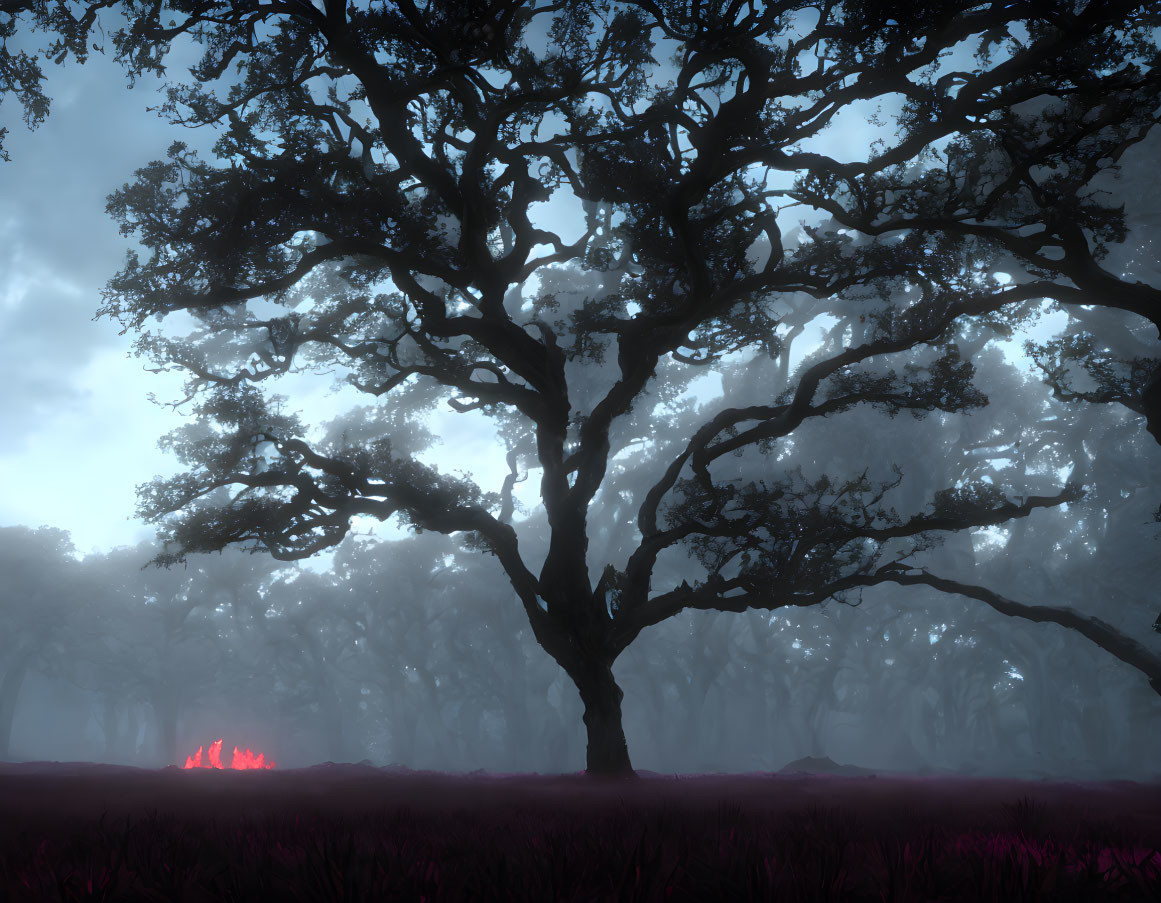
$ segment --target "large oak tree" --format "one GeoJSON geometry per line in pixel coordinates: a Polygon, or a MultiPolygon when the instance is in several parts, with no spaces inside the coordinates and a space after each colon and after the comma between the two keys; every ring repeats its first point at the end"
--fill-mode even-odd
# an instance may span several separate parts
{"type": "MultiPolygon", "coordinates": [[[[642,631],[688,608],[733,611],[819,604],[883,582],[928,586],[977,599],[1006,614],[1073,627],[1161,685],[1161,661],[1128,635],[1067,608],[1028,605],[931,572],[927,553],[942,534],[1002,523],[1082,498],[1079,482],[1045,492],[981,482],[906,492],[903,473],[880,472],[893,450],[868,448],[865,472],[806,475],[781,463],[797,429],[869,405],[893,415],[970,412],[988,403],[973,383],[975,352],[1045,304],[1124,310],[1161,328],[1161,288],[1101,264],[1129,234],[1124,211],[1101,193],[1123,156],[1149,137],[1161,106],[1155,35],[1161,15],[1157,2],[675,2],[671,0],[346,3],[342,0],[3,2],[0,29],[24,21],[56,35],[53,58],[82,57],[103,9],[124,17],[108,44],[133,74],[163,70],[169,47],[188,36],[205,46],[190,81],[171,85],[162,110],[183,126],[219,128],[211,160],[179,142],[110,199],[110,211],[144,247],[109,284],[103,312],[139,333],[138,350],[161,368],[185,369],[195,421],[166,440],[189,470],[144,488],[141,512],[164,525],[168,562],[233,543],[264,548],[280,559],[300,559],[340,543],[355,518],[402,518],[414,528],[463,535],[500,560],[538,641],[575,682],[585,708],[590,773],[631,774],[612,662],[642,631]],[[510,475],[494,492],[424,464],[419,415],[444,397],[458,413],[492,418],[502,429],[510,475]],[[655,429],[653,414],[699,375],[744,357],[779,374],[778,392],[752,403],[725,405],[684,436],[655,429]],[[589,508],[623,454],[646,455],[651,487],[631,499],[633,550],[613,560],[593,560],[589,508]],[[336,372],[376,402],[324,431],[299,422],[265,386],[302,371],[336,372]],[[533,561],[513,519],[515,483],[537,469],[547,525],[544,554],[533,561]],[[835,325],[822,349],[791,371],[789,343],[822,315],[835,325]],[[844,148],[826,136],[865,117],[883,124],[871,148],[844,148]],[[696,555],[705,578],[667,582],[665,560],[675,552],[696,555]],[[577,229],[553,228],[545,210],[569,210],[575,204],[577,229]],[[193,323],[186,335],[157,322],[193,323]]],[[[1127,404],[1161,440],[1159,354],[1120,359],[1099,340],[1039,348],[1039,361],[1060,397],[1127,404]],[[1096,388],[1072,387],[1062,360],[1091,362],[1096,388]]],[[[0,89],[16,93],[32,122],[44,113],[35,59],[0,53],[0,89]]]]}

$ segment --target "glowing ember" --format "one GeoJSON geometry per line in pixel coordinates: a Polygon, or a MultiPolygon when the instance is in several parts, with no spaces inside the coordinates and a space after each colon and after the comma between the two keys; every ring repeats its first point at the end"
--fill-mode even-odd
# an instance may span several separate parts
{"type": "MultiPolygon", "coordinates": [[[[276,763],[272,761],[266,763],[263,753],[254,754],[249,748],[242,750],[235,746],[233,752],[232,760],[229,768],[236,770],[263,769],[273,769],[276,763]]],[[[223,739],[219,739],[211,744],[208,750],[208,762],[203,762],[203,747],[199,746],[195,755],[187,757],[183,769],[204,768],[222,769],[221,754],[223,739]]]]}

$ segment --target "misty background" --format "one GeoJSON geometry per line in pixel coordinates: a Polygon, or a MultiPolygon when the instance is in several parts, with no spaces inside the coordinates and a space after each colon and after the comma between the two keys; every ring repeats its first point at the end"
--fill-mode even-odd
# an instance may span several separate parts
{"type": "MultiPolygon", "coordinates": [[[[129,92],[120,68],[96,54],[84,67],[47,68],[54,113],[35,133],[13,127],[6,142],[13,161],[0,167],[0,380],[0,760],[97,760],[154,767],[173,764],[220,737],[291,768],[327,760],[396,763],[420,769],[567,772],[584,768],[583,706],[569,678],[540,648],[498,563],[450,537],[363,524],[336,552],[293,567],[237,551],[191,558],[188,568],[141,568],[154,555],[153,528],[133,518],[135,485],[178,468],[156,439],[186,420],[162,403],[180,396],[180,375],[146,373],[113,321],[92,321],[104,283],[121,264],[128,243],[104,211],[106,197],[178,137],[206,150],[216,136],[176,130],[145,109],[158,85],[146,76],[129,92]]],[[[637,769],[667,772],[775,770],[806,755],[885,770],[1142,779],[1161,778],[1161,702],[1141,674],[1064,628],[1007,618],[982,604],[920,588],[866,589],[859,604],[736,614],[689,611],[645,632],[615,663],[630,753],[637,769]]],[[[992,528],[953,535],[923,560],[943,576],[988,586],[1025,603],[1066,605],[1101,618],[1160,653],[1161,636],[1149,629],[1158,612],[1161,448],[1145,432],[1142,419],[1120,406],[1070,405],[1054,400],[1023,346],[1084,327],[1120,337],[1122,355],[1156,355],[1157,339],[1127,314],[1079,309],[1068,314],[1048,311],[1008,337],[964,324],[958,341],[978,364],[976,382],[992,404],[970,414],[891,418],[865,407],[800,427],[776,457],[738,459],[738,476],[754,479],[774,464],[814,477],[904,474],[898,508],[921,509],[931,489],[983,478],[1046,491],[1072,476],[1091,488],[1085,501],[992,528]]],[[[661,373],[651,408],[633,412],[652,426],[654,443],[626,443],[590,513],[592,567],[623,559],[635,542],[638,500],[665,463],[649,455],[726,405],[756,404],[778,395],[799,363],[858,339],[858,319],[836,320],[819,301],[784,298],[784,325],[793,335],[785,358],[735,358],[714,374],[678,366],[661,373]]],[[[437,440],[419,456],[445,471],[469,471],[485,491],[497,491],[508,469],[491,421],[444,408],[422,426],[437,440]]],[[[1125,155],[1125,178],[1108,188],[1127,202],[1132,233],[1114,262],[1127,277],[1157,280],[1158,189],[1151,168],[1160,144],[1152,139],[1125,155]]],[[[276,388],[309,423],[343,416],[352,399],[327,379],[290,376],[276,388]]],[[[546,532],[534,472],[516,487],[516,526],[527,561],[543,561],[546,532]]],[[[560,317],[602,291],[599,273],[559,272],[560,317]]],[[[659,562],[657,583],[693,582],[705,573],[695,560],[674,554],[659,562]]],[[[867,147],[869,125],[846,118],[826,133],[834,146],[867,147]]],[[[584,214],[565,203],[545,214],[567,240],[567,217],[584,214]]],[[[328,428],[358,428],[357,411],[328,428]]]]}

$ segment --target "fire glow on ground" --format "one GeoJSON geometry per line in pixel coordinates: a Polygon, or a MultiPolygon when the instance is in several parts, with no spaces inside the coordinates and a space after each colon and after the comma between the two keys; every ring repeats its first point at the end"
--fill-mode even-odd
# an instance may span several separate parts
{"type": "MultiPolygon", "coordinates": [[[[221,761],[221,751],[223,742],[221,738],[209,745],[208,755],[203,762],[203,747],[199,746],[194,756],[187,756],[183,769],[203,768],[225,769],[221,761]]],[[[263,753],[254,754],[249,748],[241,751],[236,745],[233,751],[231,763],[228,767],[234,770],[265,769],[275,769],[276,762],[266,762],[263,753]]]]}

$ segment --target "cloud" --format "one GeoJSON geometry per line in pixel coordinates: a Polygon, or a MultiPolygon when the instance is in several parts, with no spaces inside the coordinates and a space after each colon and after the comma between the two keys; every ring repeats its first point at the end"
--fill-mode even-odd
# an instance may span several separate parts
{"type": "MultiPolygon", "coordinates": [[[[135,543],[153,532],[133,519],[136,484],[179,469],[177,461],[156,449],[156,439],[182,422],[179,416],[146,400],[151,391],[164,401],[181,398],[180,376],[145,373],[139,360],[125,358],[134,335],[118,336],[119,324],[93,320],[105,283],[120,267],[130,243],[105,211],[106,197],[180,137],[208,158],[215,131],[177,129],[144,108],[158,102],[157,81],[143,76],[129,92],[120,66],[95,53],[85,66],[46,67],[47,91],[54,101],[50,117],[36,132],[12,122],[6,143],[12,162],[0,165],[0,524],[50,525],[69,530],[80,551],[135,543]]],[[[443,407],[432,422],[443,441],[423,457],[446,473],[462,468],[472,471],[483,491],[498,491],[508,470],[492,424],[481,416],[454,414],[443,407]]],[[[370,401],[349,388],[331,395],[329,377],[305,376],[278,381],[266,388],[289,396],[288,409],[301,411],[309,424],[322,424],[351,405],[370,401]]],[[[559,229],[576,211],[556,212],[545,223],[559,229]]],[[[182,72],[181,57],[170,59],[174,73],[182,72]]],[[[181,327],[167,321],[171,334],[181,327]]]]}
{"type": "Polygon", "coordinates": [[[98,350],[113,343],[116,330],[92,322],[93,294],[74,281],[55,275],[47,266],[30,266],[16,254],[17,262],[4,266],[4,272],[11,274],[0,289],[0,384],[4,388],[0,408],[0,454],[7,454],[25,447],[30,436],[59,418],[72,416],[83,407],[92,390],[90,386],[78,382],[78,373],[98,350]]]}
{"type": "Polygon", "coordinates": [[[0,386],[4,387],[0,410],[0,455],[17,452],[58,419],[76,416],[97,388],[79,379],[94,356],[116,347],[128,348],[128,337],[118,338],[116,325],[91,321],[101,302],[100,290],[122,263],[128,242],[105,212],[106,195],[132,177],[133,170],[164,153],[173,129],[142,109],[156,97],[143,80],[136,91],[126,91],[121,67],[96,54],[87,65],[46,69],[46,88],[53,101],[52,115],[39,129],[12,128],[7,143],[12,162],[0,166],[0,386]]]}
{"type": "Polygon", "coordinates": [[[134,544],[153,535],[154,530],[133,519],[136,486],[159,474],[169,475],[179,468],[175,460],[157,449],[156,439],[181,421],[179,416],[146,400],[147,387],[157,390],[160,397],[176,393],[178,379],[171,375],[142,374],[139,360],[128,359],[117,348],[108,348],[92,355],[88,364],[79,369],[79,378],[93,388],[75,401],[69,410],[42,422],[36,430],[26,431],[21,447],[0,447],[0,524],[48,525],[70,530],[75,545],[81,552],[134,544]]]}
{"type": "Polygon", "coordinates": [[[129,243],[105,211],[106,195],[133,177],[134,169],[162,156],[175,135],[172,127],[144,109],[157,100],[156,83],[144,78],[129,92],[121,67],[96,53],[85,66],[46,67],[47,91],[54,101],[50,118],[35,132],[14,123],[6,142],[12,162],[0,165],[0,523],[51,524],[71,531],[79,548],[136,542],[147,529],[125,518],[133,512],[135,484],[171,467],[155,446],[157,437],[174,425],[144,398],[151,389],[163,395],[173,387],[142,371],[140,362],[124,359],[133,336],[118,336],[118,324],[92,320],[101,302],[101,288],[120,266],[129,243]]]}

